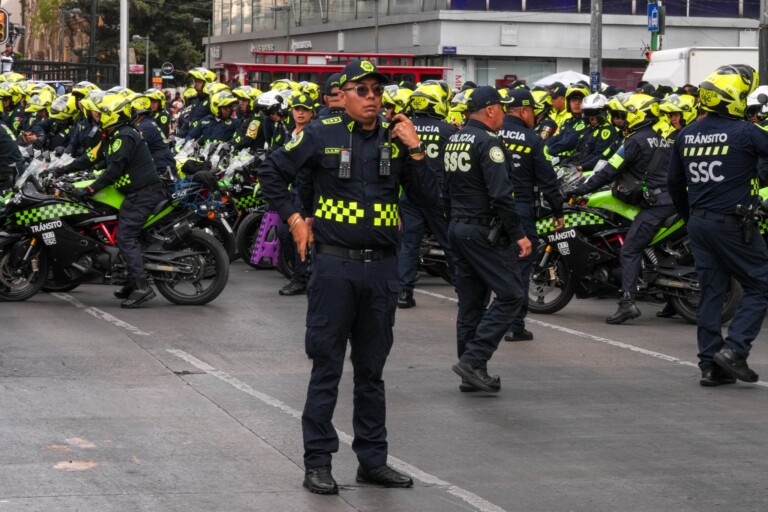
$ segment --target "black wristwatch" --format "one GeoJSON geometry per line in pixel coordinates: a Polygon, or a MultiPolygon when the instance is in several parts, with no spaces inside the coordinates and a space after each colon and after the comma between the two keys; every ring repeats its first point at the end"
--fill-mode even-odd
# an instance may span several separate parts
{"type": "Polygon", "coordinates": [[[416,155],[421,154],[426,152],[426,149],[423,142],[420,142],[418,146],[414,148],[408,148],[408,151],[409,155],[416,155]]]}

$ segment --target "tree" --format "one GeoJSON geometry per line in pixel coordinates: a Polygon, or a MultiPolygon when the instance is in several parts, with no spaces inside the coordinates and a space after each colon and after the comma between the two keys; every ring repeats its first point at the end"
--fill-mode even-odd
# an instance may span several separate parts
{"type": "MultiPolygon", "coordinates": [[[[151,67],[158,69],[163,62],[171,62],[175,68],[173,85],[180,86],[188,83],[186,70],[198,66],[204,61],[203,39],[207,34],[207,25],[191,22],[196,17],[209,19],[212,15],[212,0],[129,0],[130,29],[129,34],[129,46],[135,47],[138,63],[143,62],[146,49],[143,40],[131,40],[132,35],[149,36],[150,40],[149,50],[151,67]]],[[[99,63],[119,64],[120,0],[100,0],[98,6],[99,19],[96,32],[95,61],[99,63]]],[[[90,13],[92,0],[62,0],[68,8],[78,7],[83,13],[90,13]]],[[[144,76],[131,76],[129,85],[136,90],[142,90],[144,86],[144,76]]]]}

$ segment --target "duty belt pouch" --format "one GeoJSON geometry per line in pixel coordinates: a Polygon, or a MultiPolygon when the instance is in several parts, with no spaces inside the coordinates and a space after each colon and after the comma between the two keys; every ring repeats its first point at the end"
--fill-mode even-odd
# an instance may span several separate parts
{"type": "Polygon", "coordinates": [[[617,199],[631,205],[639,205],[643,200],[643,181],[627,173],[620,173],[617,179],[611,188],[612,195],[617,199]]]}
{"type": "Polygon", "coordinates": [[[496,246],[501,236],[502,227],[502,223],[500,217],[494,217],[491,221],[489,225],[489,232],[487,236],[487,240],[491,246],[496,246]]]}

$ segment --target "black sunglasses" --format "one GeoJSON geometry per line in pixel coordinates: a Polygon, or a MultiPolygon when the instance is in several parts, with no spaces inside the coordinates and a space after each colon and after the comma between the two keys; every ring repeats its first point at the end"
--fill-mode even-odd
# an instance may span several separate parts
{"type": "Polygon", "coordinates": [[[369,92],[372,92],[374,96],[379,97],[383,95],[385,89],[383,85],[377,84],[370,86],[363,84],[361,84],[356,86],[342,89],[341,90],[346,92],[347,91],[354,90],[358,96],[363,97],[368,96],[369,92]]]}

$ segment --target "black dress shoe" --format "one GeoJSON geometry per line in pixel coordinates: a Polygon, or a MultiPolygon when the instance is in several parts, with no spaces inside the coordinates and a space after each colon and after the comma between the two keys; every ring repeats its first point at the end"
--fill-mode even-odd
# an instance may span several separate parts
{"type": "Polygon", "coordinates": [[[486,369],[476,367],[464,362],[460,361],[452,367],[453,371],[463,378],[463,380],[479,389],[486,392],[495,393],[500,390],[500,380],[498,376],[494,377],[489,376],[486,369]]]}
{"type": "MultiPolygon", "coordinates": [[[[483,391],[465,380],[463,379],[459,386],[459,390],[464,393],[481,392],[479,391],[483,391]]],[[[494,376],[494,385],[499,391],[500,387],[500,380],[498,376],[494,376]]]]}
{"type": "Polygon", "coordinates": [[[522,341],[529,341],[534,339],[534,336],[532,332],[526,329],[521,330],[523,331],[515,332],[511,331],[506,333],[504,340],[509,342],[522,341]]]}
{"type": "Polygon", "coordinates": [[[405,474],[401,473],[386,465],[382,465],[374,468],[367,468],[361,465],[358,467],[356,481],[359,483],[370,483],[392,488],[409,488],[413,486],[413,480],[405,474]]]}
{"type": "Polygon", "coordinates": [[[750,369],[745,359],[729,347],[725,347],[714,355],[714,360],[717,365],[729,375],[745,382],[757,382],[759,377],[754,371],[750,369]]]}
{"type": "Polygon", "coordinates": [[[415,300],[413,296],[413,291],[405,290],[400,293],[398,300],[398,308],[402,309],[406,309],[411,308],[416,306],[415,300]]]}
{"type": "Polygon", "coordinates": [[[666,303],[663,309],[657,312],[656,311],[656,316],[660,318],[670,318],[674,317],[678,314],[674,307],[670,303],[666,303]]]}
{"type": "Polygon", "coordinates": [[[712,365],[703,369],[702,370],[702,375],[699,384],[705,387],[713,387],[722,385],[735,384],[736,379],[723,371],[718,365],[712,365]]]}
{"type": "Polygon", "coordinates": [[[338,494],[338,486],[331,473],[331,465],[314,468],[306,469],[303,486],[311,492],[319,494],[338,494]]]}
{"type": "Polygon", "coordinates": [[[307,284],[302,282],[292,281],[279,290],[279,294],[285,296],[292,296],[297,295],[306,294],[307,290],[307,284]]]}

